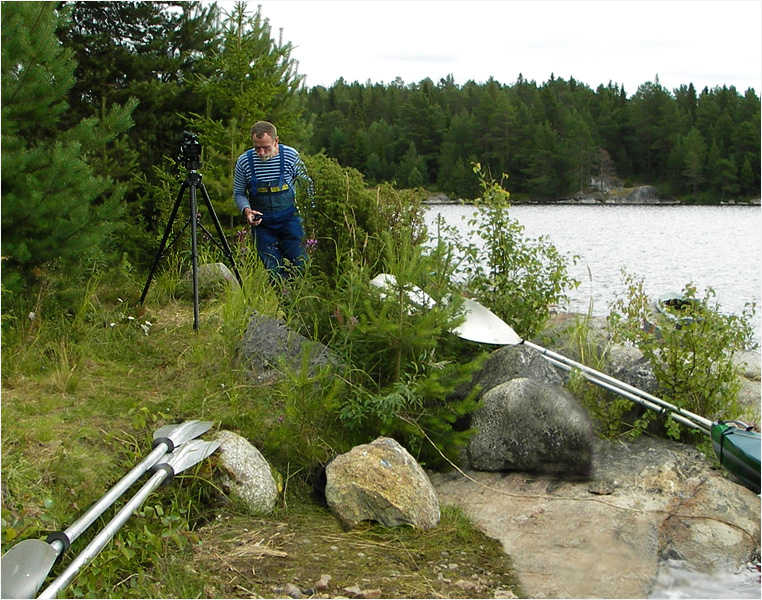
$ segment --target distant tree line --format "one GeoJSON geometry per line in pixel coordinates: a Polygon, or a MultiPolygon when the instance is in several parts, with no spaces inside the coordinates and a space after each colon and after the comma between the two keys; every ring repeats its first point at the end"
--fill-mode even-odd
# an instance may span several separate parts
{"type": "Polygon", "coordinates": [[[512,195],[537,200],[555,200],[589,189],[592,179],[617,177],[624,182],[658,185],[664,194],[690,201],[713,201],[741,197],[760,197],[760,99],[751,88],[742,95],[733,87],[704,88],[699,94],[691,83],[669,92],[656,80],[642,84],[630,98],[622,87],[611,83],[593,90],[581,82],[552,77],[541,85],[520,76],[514,84],[508,86],[492,79],[481,85],[472,81],[458,86],[451,76],[436,83],[428,79],[410,85],[398,80],[388,85],[338,81],[328,89],[320,86],[307,90],[307,113],[313,120],[312,151],[323,150],[342,164],[357,168],[372,182],[396,180],[399,186],[426,186],[469,199],[479,192],[470,166],[477,162],[489,167],[495,175],[507,174],[512,195]]]}
{"type": "Polygon", "coordinates": [[[277,124],[282,141],[314,156],[321,154],[361,173],[368,184],[393,182],[400,187],[423,187],[466,198],[477,197],[480,185],[472,167],[476,161],[498,178],[505,172],[514,199],[552,200],[586,190],[595,177],[617,177],[626,182],[659,185],[664,193],[695,202],[760,196],[760,100],[753,89],[741,94],[731,86],[697,92],[690,83],[670,93],[656,81],[643,84],[632,97],[613,83],[593,90],[578,81],[553,78],[540,85],[520,78],[511,86],[494,81],[456,85],[451,77],[435,82],[348,83],[340,80],[330,87],[305,87],[291,47],[259,11],[252,14],[242,1],[228,15],[213,4],[162,1],[158,2],[2,2],[2,229],[3,285],[10,288],[12,275],[31,282],[43,265],[71,265],[100,256],[126,257],[132,265],[147,266],[184,175],[177,160],[183,131],[197,132],[203,147],[202,175],[224,225],[241,225],[231,198],[234,161],[250,144],[250,124],[263,118],[277,124]]]}

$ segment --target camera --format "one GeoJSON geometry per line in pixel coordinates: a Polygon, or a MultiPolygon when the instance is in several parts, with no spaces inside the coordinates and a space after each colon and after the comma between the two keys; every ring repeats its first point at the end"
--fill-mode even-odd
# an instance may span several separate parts
{"type": "Polygon", "coordinates": [[[186,169],[191,170],[196,170],[200,168],[201,161],[200,160],[202,149],[201,143],[199,141],[197,135],[186,131],[182,133],[181,146],[181,153],[180,157],[184,164],[186,169]]]}

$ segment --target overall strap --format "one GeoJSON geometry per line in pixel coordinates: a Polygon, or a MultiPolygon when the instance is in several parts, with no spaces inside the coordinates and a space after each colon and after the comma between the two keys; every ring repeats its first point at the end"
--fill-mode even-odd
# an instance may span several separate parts
{"type": "Polygon", "coordinates": [[[254,161],[253,159],[254,151],[255,150],[251,149],[246,152],[250,171],[250,180],[249,187],[253,195],[257,193],[257,180],[254,168],[254,161]]]}
{"type": "Polygon", "coordinates": [[[282,150],[279,152],[280,156],[280,170],[279,185],[282,190],[285,186],[285,151],[282,150]]]}

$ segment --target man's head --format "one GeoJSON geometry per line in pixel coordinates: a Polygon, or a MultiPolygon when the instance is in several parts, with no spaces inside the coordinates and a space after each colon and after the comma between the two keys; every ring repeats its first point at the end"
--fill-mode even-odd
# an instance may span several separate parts
{"type": "Polygon", "coordinates": [[[271,123],[264,121],[260,121],[253,125],[251,133],[252,141],[255,151],[261,160],[268,160],[278,154],[278,140],[276,127],[271,123]]]}

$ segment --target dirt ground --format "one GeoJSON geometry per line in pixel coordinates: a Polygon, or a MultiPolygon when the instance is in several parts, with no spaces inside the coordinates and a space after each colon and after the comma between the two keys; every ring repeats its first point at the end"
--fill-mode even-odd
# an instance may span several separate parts
{"type": "Polygon", "coordinates": [[[197,531],[201,541],[188,568],[197,573],[204,573],[206,598],[510,598],[522,597],[509,559],[498,542],[473,530],[461,514],[451,509],[445,509],[439,525],[428,532],[405,527],[390,529],[368,524],[351,531],[344,531],[327,509],[314,508],[277,519],[259,519],[237,515],[223,516],[197,531]]]}

